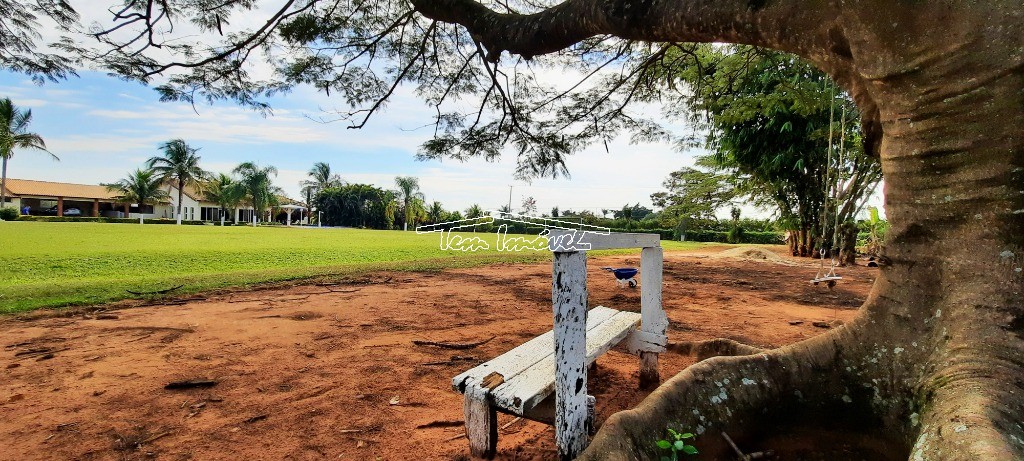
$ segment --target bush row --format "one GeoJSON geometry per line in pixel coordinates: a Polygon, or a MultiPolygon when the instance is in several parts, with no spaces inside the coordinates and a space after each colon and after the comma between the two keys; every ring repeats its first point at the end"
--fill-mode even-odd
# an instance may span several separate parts
{"type": "MultiPolygon", "coordinates": [[[[37,216],[19,216],[16,220],[21,221],[46,222],[89,222],[112,223],[138,224],[138,218],[121,218],[99,217],[38,216],[37,216]]],[[[176,224],[176,221],[171,219],[145,219],[144,224],[176,224]]],[[[182,225],[204,225],[208,222],[202,221],[182,221],[182,225]]]]}
{"type": "Polygon", "coordinates": [[[20,214],[18,210],[14,208],[6,207],[0,207],[0,220],[12,221],[17,220],[20,214]]]}
{"type": "MultiPolygon", "coordinates": [[[[686,233],[685,240],[699,242],[738,243],[759,244],[783,244],[783,234],[776,232],[756,232],[750,231],[738,232],[733,237],[734,242],[730,242],[729,232],[708,230],[690,231],[686,233]]],[[[678,231],[674,229],[662,229],[610,228],[611,232],[624,233],[651,233],[658,234],[662,240],[680,240],[678,231]]],[[[521,223],[509,223],[508,234],[521,234],[536,235],[543,231],[542,227],[525,225],[521,223]]],[[[476,232],[496,232],[497,226],[489,223],[476,226],[476,232]]]]}
{"type": "MultiPolygon", "coordinates": [[[[776,232],[756,232],[748,231],[742,233],[737,236],[737,243],[762,244],[783,244],[783,234],[776,232]]],[[[729,243],[729,232],[717,231],[688,231],[685,235],[685,241],[704,242],[729,243]]]]}

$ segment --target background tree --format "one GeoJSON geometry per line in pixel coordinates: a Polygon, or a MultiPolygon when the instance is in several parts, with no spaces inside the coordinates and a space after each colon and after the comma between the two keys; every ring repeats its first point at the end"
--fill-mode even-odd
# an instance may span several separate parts
{"type": "Polygon", "coordinates": [[[277,176],[278,170],[272,166],[262,167],[252,162],[245,162],[235,168],[234,172],[240,176],[240,181],[245,191],[247,200],[253,208],[252,225],[256,226],[258,216],[263,218],[266,210],[277,202],[275,191],[279,190],[273,185],[273,177],[277,176]]]}
{"type": "Polygon", "coordinates": [[[410,201],[403,213],[407,220],[407,224],[410,220],[414,228],[418,224],[427,220],[428,216],[427,207],[422,194],[419,194],[410,201]]]}
{"type": "Polygon", "coordinates": [[[634,221],[638,221],[643,219],[652,214],[653,210],[642,206],[638,203],[631,205],[627,203],[622,209],[612,212],[614,219],[621,221],[623,226],[627,229],[631,229],[634,221]]]}
{"type": "Polygon", "coordinates": [[[198,187],[208,174],[199,167],[200,158],[197,154],[198,149],[191,147],[183,139],[173,139],[161,145],[160,149],[164,152],[162,157],[156,156],[150,158],[146,163],[148,168],[154,171],[162,180],[174,183],[177,189],[176,213],[176,223],[181,226],[182,218],[182,204],[185,187],[198,187]]]}
{"type": "Polygon", "coordinates": [[[531,196],[525,198],[521,206],[522,213],[525,215],[531,215],[536,213],[537,209],[536,200],[531,196]]]}
{"type": "Polygon", "coordinates": [[[700,159],[698,163],[731,175],[741,194],[770,209],[777,210],[783,222],[796,224],[792,229],[801,243],[800,255],[817,255],[816,248],[824,248],[834,255],[839,243],[837,224],[853,220],[882,177],[879,160],[866,154],[860,141],[860,125],[845,122],[857,116],[857,109],[850,99],[837,91],[830,78],[807,62],[788,54],[746,46],[701,45],[693,51],[692,66],[669,75],[691,91],[678,92],[672,115],[688,118],[708,134],[695,143],[712,151],[711,155],[700,159]]]}
{"type": "Polygon", "coordinates": [[[246,191],[243,184],[226,174],[221,173],[212,178],[204,184],[203,193],[205,200],[218,204],[220,211],[220,223],[223,227],[225,223],[225,218],[229,211],[236,209],[246,195],[246,191]]]}
{"type": "Polygon", "coordinates": [[[464,219],[463,214],[456,210],[454,210],[447,213],[444,219],[444,222],[451,222],[460,221],[464,219]]]}
{"type": "Polygon", "coordinates": [[[484,215],[484,211],[479,204],[473,204],[465,210],[465,217],[468,219],[474,219],[482,217],[484,215]]]}
{"type": "MultiPolygon", "coordinates": [[[[60,160],[57,156],[47,150],[43,139],[40,135],[28,131],[28,127],[32,120],[32,113],[30,109],[20,109],[14,105],[10,98],[0,99],[0,162],[2,162],[2,174],[0,174],[0,208],[5,207],[7,202],[6,195],[7,162],[13,157],[15,149],[33,149],[45,152],[55,160],[60,160]]],[[[4,38],[4,33],[0,31],[0,39],[4,38]]],[[[0,52],[0,63],[4,55],[0,52]]]]}
{"type": "Polygon", "coordinates": [[[397,193],[399,200],[402,204],[401,208],[403,215],[403,230],[408,231],[408,222],[413,219],[413,210],[411,206],[414,200],[418,199],[422,200],[424,196],[419,190],[420,188],[418,178],[409,176],[396,176],[395,181],[397,189],[397,193]]]}
{"type": "MultiPolygon", "coordinates": [[[[308,185],[302,185],[300,192],[301,196],[302,196],[307,207],[313,207],[314,200],[317,190],[314,186],[308,185]]],[[[316,217],[311,209],[307,211],[311,223],[316,222],[316,217]]]]}
{"type": "Polygon", "coordinates": [[[443,222],[448,213],[444,209],[440,201],[433,201],[427,209],[427,222],[435,224],[438,223],[443,222]]]}
{"type": "Polygon", "coordinates": [[[114,198],[118,203],[127,204],[138,204],[140,208],[139,217],[139,224],[144,224],[144,215],[142,207],[146,205],[154,206],[169,201],[170,195],[162,188],[164,181],[163,177],[153,170],[137,169],[127,177],[115,183],[103,185],[110,191],[117,194],[114,198]]]}
{"type": "Polygon", "coordinates": [[[27,75],[35,82],[41,84],[48,80],[56,82],[71,76],[77,76],[76,70],[81,64],[74,54],[63,52],[73,48],[73,39],[69,37],[71,31],[78,30],[79,15],[66,1],[46,1],[30,2],[4,1],[0,6],[0,45],[0,68],[27,75]],[[58,37],[54,42],[41,44],[37,42],[43,37],[40,31],[43,27],[39,21],[41,19],[53,21],[50,31],[58,37]]]}
{"type": "Polygon", "coordinates": [[[329,164],[322,162],[316,162],[306,175],[311,179],[301,182],[302,187],[310,187],[314,195],[321,190],[342,185],[343,181],[339,175],[333,173],[329,164]]]}
{"type": "Polygon", "coordinates": [[[362,184],[346,184],[325,189],[315,197],[317,209],[323,213],[324,222],[332,226],[340,226],[385,229],[390,229],[393,225],[393,219],[395,208],[394,193],[370,185],[362,184]]]}
{"type": "Polygon", "coordinates": [[[869,214],[868,219],[861,221],[861,225],[864,231],[868,233],[868,239],[864,252],[873,256],[880,256],[884,237],[888,229],[888,222],[882,218],[877,207],[868,207],[869,214]]]}
{"type": "Polygon", "coordinates": [[[652,203],[657,207],[674,216],[708,220],[715,220],[719,209],[729,205],[737,198],[737,191],[731,176],[687,167],[671,173],[663,183],[666,190],[651,195],[652,203]]]}

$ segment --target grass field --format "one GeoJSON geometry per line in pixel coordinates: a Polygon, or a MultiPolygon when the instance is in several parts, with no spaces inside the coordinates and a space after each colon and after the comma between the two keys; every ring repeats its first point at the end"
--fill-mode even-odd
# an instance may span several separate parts
{"type": "MultiPolygon", "coordinates": [[[[126,290],[148,292],[183,285],[175,294],[193,293],[216,288],[245,286],[290,280],[336,276],[350,276],[377,270],[432,270],[509,262],[536,262],[550,260],[546,252],[498,252],[494,250],[496,235],[482,234],[492,247],[490,251],[468,252],[440,249],[440,234],[417,235],[413,232],[315,228],[184,226],[80,223],[0,222],[0,313],[11,313],[39,308],[97,304],[132,297],[126,290]]],[[[702,244],[665,241],[662,245],[669,249],[693,248],[702,244]]]]}

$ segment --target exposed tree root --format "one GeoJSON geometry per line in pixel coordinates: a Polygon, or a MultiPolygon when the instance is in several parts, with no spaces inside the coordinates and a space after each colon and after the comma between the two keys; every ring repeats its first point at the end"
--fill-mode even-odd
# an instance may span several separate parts
{"type": "Polygon", "coordinates": [[[667,349],[674,352],[685,355],[693,355],[699,360],[703,360],[714,357],[723,356],[737,356],[757,354],[766,351],[763,349],[741,343],[730,339],[721,338],[711,340],[691,342],[674,342],[667,345],[667,349]]]}
{"type": "MultiPolygon", "coordinates": [[[[825,335],[779,349],[741,356],[718,356],[697,363],[666,382],[634,409],[618,413],[607,420],[580,460],[616,460],[659,459],[660,453],[655,441],[665,437],[668,428],[697,434],[697,446],[714,460],[716,452],[726,459],[731,450],[719,434],[725,430],[740,440],[754,428],[758,428],[772,409],[778,412],[787,408],[809,409],[836,405],[843,406],[845,412],[862,414],[871,412],[846,396],[845,382],[836,361],[841,355],[836,340],[845,334],[840,328],[825,335]]],[[[689,350],[699,354],[725,353],[732,354],[757,349],[728,340],[713,340],[690,345],[689,350]]]]}

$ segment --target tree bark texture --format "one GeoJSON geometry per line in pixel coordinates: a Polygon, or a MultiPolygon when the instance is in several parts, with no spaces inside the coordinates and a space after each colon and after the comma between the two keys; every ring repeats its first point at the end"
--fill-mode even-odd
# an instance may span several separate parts
{"type": "Polygon", "coordinates": [[[467,27],[496,60],[504,50],[529,57],[555,51],[592,36],[606,34],[643,41],[724,41],[769,47],[798,54],[817,64],[850,93],[861,109],[866,150],[881,159],[885,179],[886,209],[892,227],[882,251],[880,274],[856,321],[825,334],[790,346],[751,355],[711,358],[690,367],[662,385],[636,408],[610,417],[580,459],[594,460],[659,459],[656,443],[670,428],[698,433],[695,443],[705,454],[728,453],[719,434],[724,430],[740,441],[756,436],[757,429],[787,414],[810,414],[833,411],[885,435],[900,452],[911,460],[1024,460],[1024,236],[1024,10],[1018,0],[940,0],[921,2],[882,0],[811,1],[803,0],[572,0],[532,15],[494,13],[472,0],[411,0],[423,15],[467,27]]]}

